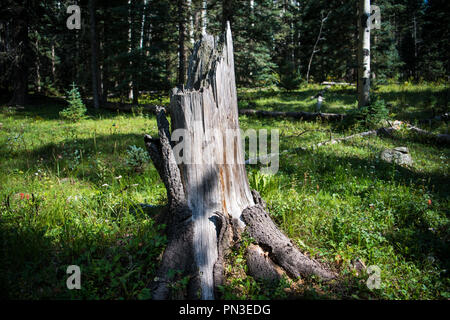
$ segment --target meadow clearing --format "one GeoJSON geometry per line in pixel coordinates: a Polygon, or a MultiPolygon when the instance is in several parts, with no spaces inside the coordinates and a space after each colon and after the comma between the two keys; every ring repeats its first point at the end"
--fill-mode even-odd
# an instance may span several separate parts
{"type": "MultiPolygon", "coordinates": [[[[89,110],[87,117],[79,122],[63,121],[58,114],[65,106],[61,99],[35,97],[33,103],[22,108],[1,107],[0,120],[0,294],[2,298],[42,299],[146,299],[151,297],[148,287],[153,278],[166,242],[163,226],[152,218],[167,202],[165,188],[154,167],[145,155],[130,151],[130,145],[145,149],[143,134],[157,135],[155,116],[137,109],[132,113],[89,110]],[[66,290],[66,267],[71,264],[82,266],[82,290],[66,290]]],[[[267,203],[271,216],[281,228],[303,251],[327,264],[341,276],[339,285],[331,286],[303,279],[293,283],[284,280],[274,287],[268,287],[242,274],[243,248],[232,252],[227,272],[229,281],[222,289],[224,299],[278,299],[292,297],[326,299],[333,298],[358,299],[450,299],[449,256],[449,165],[450,149],[405,130],[399,130],[390,137],[375,136],[355,139],[314,149],[292,151],[281,155],[279,172],[275,175],[261,174],[258,165],[247,165],[250,186],[258,191],[267,203]],[[415,163],[409,167],[386,163],[378,158],[382,149],[407,146],[415,163]],[[381,289],[369,290],[366,285],[367,273],[354,267],[358,264],[379,266],[381,273],[381,289]]],[[[390,118],[416,123],[448,110],[448,84],[402,84],[379,85],[373,90],[387,103],[390,118]]],[[[241,129],[280,129],[280,150],[307,147],[330,138],[343,137],[366,129],[358,125],[348,126],[318,121],[310,122],[240,116],[241,129]]],[[[310,85],[289,92],[276,89],[238,89],[239,107],[279,111],[314,111],[315,100],[310,98],[320,89],[320,85],[310,85]]],[[[327,91],[322,111],[342,113],[355,107],[356,96],[354,87],[336,86],[327,91]]],[[[447,133],[448,125],[444,122],[418,123],[424,129],[438,133],[447,133]]],[[[156,101],[144,97],[141,102],[167,104],[168,96],[156,101]]]]}

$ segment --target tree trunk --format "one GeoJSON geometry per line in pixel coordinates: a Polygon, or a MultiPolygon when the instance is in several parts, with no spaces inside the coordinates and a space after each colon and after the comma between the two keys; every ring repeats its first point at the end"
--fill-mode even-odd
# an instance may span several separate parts
{"type": "Polygon", "coordinates": [[[55,45],[53,41],[52,40],[51,51],[51,55],[52,73],[52,77],[53,85],[57,84],[56,83],[56,69],[55,64],[56,66],[55,51],[55,45]]]}
{"type": "MultiPolygon", "coordinates": [[[[110,66],[107,62],[108,52],[107,48],[108,44],[108,39],[109,41],[108,34],[109,32],[107,23],[103,23],[102,25],[100,41],[100,52],[102,52],[102,57],[101,78],[100,76],[101,82],[101,91],[102,95],[101,99],[102,105],[106,104],[108,100],[109,78],[108,80],[109,74],[109,70],[110,66]]],[[[106,19],[107,12],[105,15],[104,19],[106,19]]]]}
{"type": "Polygon", "coordinates": [[[30,48],[28,30],[28,16],[26,6],[16,8],[17,15],[13,21],[12,36],[12,40],[15,51],[14,60],[12,64],[13,95],[9,103],[12,105],[23,105],[26,103],[28,91],[28,80],[30,52],[30,48]]]}
{"type": "Polygon", "coordinates": [[[178,25],[179,36],[178,51],[179,62],[178,65],[178,77],[177,81],[178,85],[183,85],[185,81],[185,25],[186,21],[185,16],[186,18],[185,11],[185,0],[178,0],[178,20],[179,18],[178,25]]]}
{"type": "Polygon", "coordinates": [[[40,54],[39,39],[39,35],[36,31],[36,38],[35,45],[36,49],[35,68],[36,73],[35,84],[35,88],[36,92],[40,93],[41,91],[41,81],[40,62],[40,54]]]}
{"type": "Polygon", "coordinates": [[[90,31],[91,53],[91,59],[92,85],[94,106],[97,110],[99,108],[101,96],[99,92],[101,83],[100,80],[100,74],[98,62],[98,39],[97,35],[95,14],[96,0],[89,0],[90,24],[90,31]]]}
{"type": "Polygon", "coordinates": [[[220,40],[206,34],[196,43],[189,63],[187,85],[172,90],[169,110],[172,122],[172,139],[169,132],[169,124],[162,109],[158,112],[157,119],[159,131],[159,140],[145,135],[145,143],[152,160],[166,187],[169,205],[168,228],[168,243],[153,288],[153,299],[186,298],[214,299],[218,297],[218,285],[224,284],[224,274],[227,252],[245,227],[256,243],[247,250],[249,271],[257,278],[275,279],[284,274],[293,277],[306,276],[314,274],[326,280],[333,279],[335,275],[315,261],[302,254],[284,234],[275,225],[266,211],[264,203],[257,192],[250,190],[246,172],[239,128],[232,39],[229,23],[225,34],[220,40]],[[186,277],[190,280],[185,292],[174,291],[173,282],[186,277]],[[181,135],[183,141],[175,145],[170,140],[179,141],[181,135]]]}
{"type": "Polygon", "coordinates": [[[359,42],[358,45],[358,106],[361,107],[369,105],[370,81],[370,0],[359,0],[358,17],[359,42]]]}
{"type": "Polygon", "coordinates": [[[202,30],[202,34],[206,33],[208,20],[207,15],[207,0],[202,0],[201,20],[202,30]]]}

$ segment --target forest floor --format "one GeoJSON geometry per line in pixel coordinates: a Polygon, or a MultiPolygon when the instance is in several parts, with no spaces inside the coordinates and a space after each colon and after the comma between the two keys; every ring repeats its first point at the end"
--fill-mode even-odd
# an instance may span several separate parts
{"type": "MultiPolygon", "coordinates": [[[[86,119],[76,123],[64,122],[57,114],[65,106],[54,99],[38,99],[23,109],[0,107],[0,298],[39,299],[143,299],[151,297],[147,287],[152,280],[165,244],[164,227],[156,224],[152,218],[153,212],[166,203],[166,190],[153,165],[146,162],[141,170],[130,164],[129,145],[144,148],[144,133],[157,134],[155,116],[148,114],[127,114],[92,110],[86,119]],[[81,290],[67,290],[67,265],[80,265],[82,275],[81,290]],[[141,202],[155,206],[153,210],[141,209],[141,202]]],[[[302,278],[294,284],[282,280],[276,287],[268,287],[229,268],[230,279],[223,289],[223,298],[252,299],[315,298],[376,299],[450,299],[449,204],[449,148],[436,145],[405,130],[400,130],[391,137],[365,137],[309,150],[281,154],[279,171],[276,175],[261,174],[258,165],[247,165],[250,186],[261,193],[274,220],[303,251],[325,263],[340,274],[340,285],[331,286],[302,278]],[[415,163],[410,167],[387,164],[378,158],[382,149],[407,146],[415,163]],[[380,289],[369,290],[366,285],[369,275],[355,265],[376,266],[380,267],[380,289]]],[[[376,91],[389,105],[392,118],[412,121],[427,118],[447,102],[449,88],[442,85],[415,85],[407,84],[380,86],[376,91]]],[[[280,129],[280,150],[307,146],[336,137],[346,136],[365,129],[356,127],[344,129],[332,123],[295,121],[287,119],[264,119],[240,116],[241,129],[280,129]]],[[[273,90],[239,90],[239,107],[285,111],[313,111],[316,103],[311,98],[321,87],[312,85],[292,92],[273,90]]],[[[324,112],[343,112],[354,107],[356,95],[352,87],[333,87],[325,96],[324,112]]],[[[444,132],[448,129],[445,123],[421,126],[435,132],[444,132]]],[[[243,249],[232,252],[231,261],[242,267],[243,249]]]]}

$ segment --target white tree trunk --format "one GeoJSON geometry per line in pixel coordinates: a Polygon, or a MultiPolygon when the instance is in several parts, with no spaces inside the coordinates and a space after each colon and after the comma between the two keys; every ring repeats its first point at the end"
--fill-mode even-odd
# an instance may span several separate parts
{"type": "Polygon", "coordinates": [[[202,0],[201,20],[202,26],[202,34],[204,34],[206,33],[207,23],[207,0],[202,0]]]}
{"type": "Polygon", "coordinates": [[[370,0],[359,0],[358,17],[359,42],[358,45],[358,106],[361,107],[368,105],[369,101],[370,85],[370,0]]]}

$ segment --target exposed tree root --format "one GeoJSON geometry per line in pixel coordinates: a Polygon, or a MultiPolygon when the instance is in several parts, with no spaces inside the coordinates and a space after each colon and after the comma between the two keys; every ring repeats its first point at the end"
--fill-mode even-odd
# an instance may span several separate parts
{"type": "MultiPolygon", "coordinates": [[[[192,213],[186,203],[185,194],[179,169],[176,164],[170,140],[169,127],[163,110],[160,110],[157,119],[159,131],[159,139],[155,139],[148,135],[144,137],[147,149],[156,168],[166,186],[169,202],[167,236],[168,234],[168,244],[163,254],[162,260],[155,280],[152,284],[153,299],[197,299],[201,297],[198,270],[194,256],[193,241],[194,235],[192,213]],[[187,287],[180,287],[176,284],[186,276],[189,280],[187,287]]],[[[265,204],[257,192],[252,190],[255,205],[246,208],[242,213],[240,222],[221,212],[216,212],[214,216],[216,220],[217,244],[218,257],[214,267],[214,277],[215,297],[219,296],[218,286],[225,283],[225,258],[232,246],[238,242],[244,229],[240,225],[245,222],[245,230],[257,242],[248,248],[246,254],[249,273],[257,279],[272,281],[280,279],[282,275],[286,275],[294,279],[314,275],[325,281],[334,279],[338,276],[316,261],[301,253],[299,249],[280,231],[267,213],[265,204]]]]}
{"type": "Polygon", "coordinates": [[[314,275],[318,276],[321,280],[331,280],[337,277],[334,273],[328,270],[316,261],[306,256],[293,244],[291,240],[282,233],[276,226],[268,214],[260,204],[248,208],[243,211],[242,218],[246,224],[246,229],[251,237],[255,239],[258,245],[266,252],[269,259],[265,260],[263,265],[259,259],[250,259],[247,261],[250,270],[256,270],[272,274],[278,273],[277,265],[283,269],[291,278],[295,279],[299,277],[308,277],[314,275]]]}

